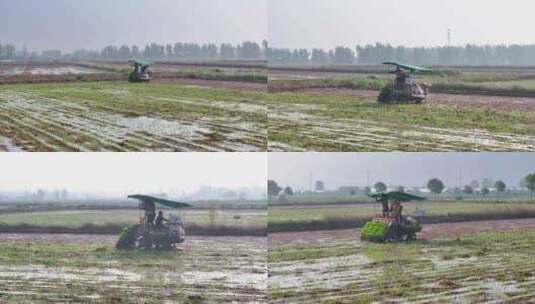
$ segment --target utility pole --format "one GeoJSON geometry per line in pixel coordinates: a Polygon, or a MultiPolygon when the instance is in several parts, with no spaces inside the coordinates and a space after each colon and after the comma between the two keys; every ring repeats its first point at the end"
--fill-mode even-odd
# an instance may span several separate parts
{"type": "Polygon", "coordinates": [[[448,28],[447,33],[447,46],[450,47],[451,45],[451,30],[452,29],[448,28]]]}

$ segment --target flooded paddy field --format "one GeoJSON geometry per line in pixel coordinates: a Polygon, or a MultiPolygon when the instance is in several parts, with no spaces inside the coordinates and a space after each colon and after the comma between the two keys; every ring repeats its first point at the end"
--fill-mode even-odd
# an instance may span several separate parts
{"type": "Polygon", "coordinates": [[[270,72],[268,90],[275,93],[269,112],[269,151],[473,151],[532,151],[535,147],[535,133],[531,131],[535,123],[535,68],[521,67],[436,67],[436,72],[429,74],[415,74],[415,80],[432,84],[430,96],[423,105],[379,105],[376,100],[380,90],[393,76],[387,74],[388,68],[377,66],[347,67],[279,67],[270,72]]]}
{"type": "Polygon", "coordinates": [[[265,92],[252,90],[246,91],[222,88],[211,88],[185,84],[181,85],[164,83],[134,84],[121,82],[85,83],[61,84],[8,85],[0,87],[0,138],[6,138],[0,146],[4,150],[45,151],[257,151],[266,149],[266,119],[265,92]]]}
{"type": "Polygon", "coordinates": [[[27,75],[54,75],[77,74],[83,74],[102,73],[103,71],[96,68],[83,67],[78,65],[58,63],[11,63],[7,64],[0,64],[0,77],[4,76],[27,75]]]}
{"type": "Polygon", "coordinates": [[[535,260],[532,255],[532,249],[535,242],[535,228],[533,219],[525,220],[476,222],[460,224],[425,225],[416,242],[406,243],[376,244],[361,242],[358,229],[344,230],[269,234],[269,273],[268,285],[271,303],[295,303],[311,301],[319,303],[364,303],[381,302],[404,303],[530,303],[535,297],[535,260]]]}
{"type": "Polygon", "coordinates": [[[118,251],[114,247],[117,236],[25,234],[3,234],[0,243],[0,302],[93,302],[194,303],[235,302],[252,303],[265,302],[267,298],[266,238],[258,237],[190,237],[174,251],[166,252],[118,251]]]}
{"type": "Polygon", "coordinates": [[[270,96],[268,116],[269,126],[269,151],[463,151],[532,151],[535,147],[535,113],[531,98],[512,98],[472,96],[432,95],[429,102],[419,105],[402,104],[380,105],[375,100],[375,95],[365,90],[355,94],[348,94],[348,89],[326,89],[322,88],[309,91],[278,93],[270,96]]]}

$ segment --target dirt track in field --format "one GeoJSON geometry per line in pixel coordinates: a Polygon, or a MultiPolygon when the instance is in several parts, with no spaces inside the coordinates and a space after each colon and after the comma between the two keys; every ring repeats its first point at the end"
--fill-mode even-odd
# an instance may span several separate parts
{"type": "MultiPolygon", "coordinates": [[[[423,229],[418,235],[418,239],[432,240],[448,238],[470,234],[493,231],[505,231],[525,229],[535,229],[535,219],[517,219],[513,220],[481,221],[454,223],[428,224],[423,225],[423,229]]],[[[333,241],[355,241],[359,239],[359,229],[344,229],[342,230],[310,231],[302,232],[274,233],[269,233],[268,241],[270,246],[313,244],[327,243],[333,241]]]]}
{"type": "Polygon", "coordinates": [[[153,81],[154,83],[175,84],[190,85],[204,87],[219,88],[237,90],[265,91],[266,91],[266,84],[264,83],[245,82],[229,81],[208,80],[187,78],[169,78],[167,79],[156,79],[153,81]]]}
{"type": "Polygon", "coordinates": [[[349,76],[352,74],[350,73],[329,72],[323,71],[294,71],[288,72],[290,71],[276,70],[269,70],[269,80],[297,80],[314,79],[318,79],[331,78],[343,76],[349,76]]]}
{"type": "Polygon", "coordinates": [[[485,232],[500,231],[522,230],[525,229],[535,229],[535,219],[518,219],[514,220],[481,221],[455,223],[445,223],[428,225],[424,225],[422,231],[418,234],[418,238],[427,240],[451,238],[452,237],[485,232]]]}

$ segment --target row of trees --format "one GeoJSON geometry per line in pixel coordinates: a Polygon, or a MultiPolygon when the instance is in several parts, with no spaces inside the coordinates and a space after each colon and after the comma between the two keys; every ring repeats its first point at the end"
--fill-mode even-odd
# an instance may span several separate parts
{"type": "MultiPolygon", "coordinates": [[[[66,201],[69,197],[69,193],[66,189],[58,190],[48,191],[44,189],[39,189],[34,192],[28,191],[24,193],[19,195],[18,198],[25,199],[30,199],[38,201],[51,200],[62,201],[66,201]]],[[[0,195],[0,201],[8,197],[7,195],[0,195]]]]}
{"type": "Polygon", "coordinates": [[[17,50],[15,46],[9,44],[5,45],[0,44],[0,60],[29,59],[75,59],[88,60],[92,59],[115,60],[125,60],[135,58],[160,59],[209,60],[221,59],[225,60],[246,59],[252,60],[265,58],[268,46],[267,41],[263,41],[262,45],[251,41],[246,41],[236,45],[225,43],[218,45],[210,43],[206,44],[188,43],[163,44],[151,43],[143,47],[135,45],[131,46],[126,45],[118,46],[113,45],[107,46],[101,50],[91,50],[83,49],[77,50],[71,53],[62,55],[60,50],[53,50],[45,51],[40,54],[34,52],[30,52],[25,48],[21,50],[17,50]]]}
{"type": "Polygon", "coordinates": [[[294,193],[292,188],[288,186],[284,188],[283,188],[277,184],[278,183],[273,180],[268,180],[268,196],[274,197],[272,196],[277,196],[282,193],[284,193],[286,195],[293,195],[294,193]]]}
{"type": "Polygon", "coordinates": [[[344,65],[352,64],[356,63],[356,55],[354,51],[347,47],[338,47],[332,50],[313,49],[312,51],[305,49],[295,49],[293,50],[281,48],[277,48],[269,49],[268,53],[268,59],[271,64],[290,64],[303,65],[307,64],[320,65],[327,65],[331,64],[344,65]]]}
{"type": "MultiPolygon", "coordinates": [[[[488,188],[495,188],[497,197],[507,189],[506,183],[500,180],[494,182],[490,179],[485,178],[480,184],[476,179],[469,184],[464,186],[463,188],[455,187],[452,190],[453,193],[459,195],[463,193],[469,195],[476,193],[476,189],[480,188],[479,193],[484,197],[492,191],[488,188]]],[[[432,193],[436,195],[443,193],[446,187],[440,179],[436,178],[431,178],[427,184],[427,189],[432,193]]],[[[535,191],[535,174],[528,174],[522,181],[522,185],[528,189],[532,196],[535,191]]],[[[387,185],[382,182],[377,182],[374,186],[375,192],[383,192],[387,191],[387,185]]],[[[371,193],[371,189],[367,186],[364,190],[365,193],[371,193]]],[[[397,190],[403,192],[406,190],[400,185],[397,190]]]]}
{"type": "Polygon", "coordinates": [[[374,45],[357,46],[353,49],[341,46],[331,50],[315,49],[311,50],[303,49],[270,49],[267,56],[271,64],[310,64],[314,65],[345,64],[375,65],[387,61],[397,61],[423,65],[535,65],[535,45],[486,45],[482,46],[469,44],[465,46],[423,47],[409,47],[399,46],[395,47],[389,44],[378,43],[374,45]]]}
{"type": "Polygon", "coordinates": [[[238,59],[262,59],[265,53],[266,41],[262,47],[257,42],[246,41],[238,45],[233,45],[228,43],[224,43],[219,46],[215,44],[179,43],[165,45],[154,43],[147,45],[142,49],[135,45],[131,47],[126,45],[120,46],[108,46],[99,52],[88,53],[84,50],[75,51],[72,55],[76,58],[87,59],[87,54],[94,59],[125,59],[142,57],[152,59],[199,59],[203,60],[210,59],[223,59],[227,60],[238,59]]]}
{"type": "Polygon", "coordinates": [[[59,58],[50,58],[50,54],[55,54],[68,59],[102,59],[121,60],[142,57],[152,59],[176,59],[197,60],[220,59],[228,60],[239,59],[268,59],[271,64],[326,65],[332,64],[341,65],[357,64],[370,65],[379,64],[386,60],[391,60],[423,65],[535,65],[535,45],[487,45],[481,46],[469,44],[465,46],[435,47],[407,47],[378,43],[374,45],[358,45],[354,48],[340,46],[330,50],[316,49],[311,50],[303,49],[269,48],[268,43],[265,39],[261,44],[251,41],[246,41],[236,45],[225,43],[218,45],[211,43],[204,44],[179,42],[172,44],[165,44],[151,43],[141,47],[136,45],[131,46],[127,45],[118,46],[114,45],[107,46],[101,50],[92,50],[82,49],[63,55],[58,50],[46,51],[40,54],[28,51],[26,47],[20,50],[11,44],[0,44],[0,60],[27,59],[61,59],[59,58]]]}
{"type": "Polygon", "coordinates": [[[0,44],[0,60],[5,59],[14,59],[17,51],[15,46],[10,44],[0,44]]]}
{"type": "MultiPolygon", "coordinates": [[[[491,191],[490,188],[494,188],[497,198],[502,193],[506,191],[507,187],[506,183],[502,180],[492,181],[491,179],[485,178],[481,182],[474,180],[463,187],[453,187],[452,192],[457,195],[465,194],[470,195],[476,193],[476,188],[483,197],[488,195],[491,191]]],[[[272,197],[281,195],[281,193],[287,195],[293,195],[294,193],[293,189],[288,186],[284,188],[278,185],[276,181],[272,180],[268,180],[268,195],[272,197]]],[[[441,179],[433,178],[428,181],[426,186],[428,190],[436,196],[444,192],[446,188],[441,179]]],[[[535,191],[535,173],[528,175],[522,179],[522,186],[529,190],[532,198],[535,191]]],[[[383,182],[380,181],[375,183],[373,189],[375,192],[385,192],[388,190],[388,186],[383,182]]],[[[315,184],[315,191],[324,191],[324,183],[318,180],[315,184]]],[[[372,193],[372,188],[367,186],[362,189],[362,194],[368,194],[372,193]]],[[[358,187],[343,187],[349,189],[350,195],[355,195],[357,191],[358,187]]],[[[405,192],[405,187],[399,186],[395,189],[398,191],[405,192]]]]}
{"type": "MultiPolygon", "coordinates": [[[[490,192],[490,188],[495,188],[498,197],[500,193],[505,192],[507,186],[504,181],[499,180],[491,184],[488,183],[489,179],[484,179],[480,192],[482,196],[487,196],[490,192]]],[[[432,193],[436,195],[441,194],[446,188],[444,184],[441,180],[436,178],[433,178],[428,181],[427,185],[427,189],[432,193]]],[[[469,195],[475,193],[480,184],[477,180],[473,180],[469,185],[465,185],[464,188],[454,187],[452,191],[455,194],[459,195],[463,193],[469,195]]],[[[385,192],[387,188],[386,184],[382,182],[379,182],[374,185],[375,191],[380,192],[385,192]]],[[[528,185],[531,185],[527,188],[531,191],[535,191],[535,179],[528,185]]],[[[397,190],[404,192],[405,190],[403,186],[399,186],[397,190]]],[[[363,191],[370,193],[371,189],[368,187],[363,191]]]]}

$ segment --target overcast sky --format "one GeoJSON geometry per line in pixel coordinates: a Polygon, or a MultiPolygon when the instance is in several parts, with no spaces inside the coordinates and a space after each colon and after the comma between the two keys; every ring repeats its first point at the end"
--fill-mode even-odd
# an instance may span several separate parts
{"type": "Polygon", "coordinates": [[[56,189],[66,188],[71,191],[113,194],[148,192],[191,191],[203,186],[225,187],[235,189],[243,187],[266,187],[267,170],[266,166],[267,156],[263,153],[0,153],[0,190],[35,190],[39,188],[56,189]]]}
{"type": "Polygon", "coordinates": [[[149,42],[167,43],[182,42],[212,42],[217,43],[226,42],[237,43],[246,40],[260,41],[267,38],[267,0],[89,0],[0,0],[0,43],[12,43],[21,48],[25,43],[31,50],[55,49],[72,50],[80,48],[101,48],[106,45],[133,44],[143,45],[149,42]]]}
{"type": "Polygon", "coordinates": [[[357,0],[269,0],[269,40],[272,47],[305,48],[330,48],[340,45],[351,46],[379,42],[386,42],[395,45],[418,46],[447,45],[447,29],[452,28],[452,45],[460,45],[468,43],[487,44],[535,43],[533,32],[535,21],[532,14],[535,10],[535,1],[525,0],[494,1],[490,0],[452,0],[440,1],[418,0],[375,0],[371,1],[357,0]]]}
{"type": "Polygon", "coordinates": [[[269,178],[275,180],[281,185],[294,187],[306,190],[310,189],[311,183],[316,180],[323,180],[327,189],[335,189],[341,186],[366,186],[368,173],[370,178],[370,187],[377,181],[382,181],[391,186],[403,185],[408,186],[424,186],[430,178],[440,178],[447,187],[459,186],[459,176],[461,176],[461,186],[466,184],[475,179],[490,178],[494,180],[502,179],[511,187],[516,187],[521,179],[529,173],[535,173],[535,153],[270,153],[268,159],[269,166],[268,173],[269,178]]]}

